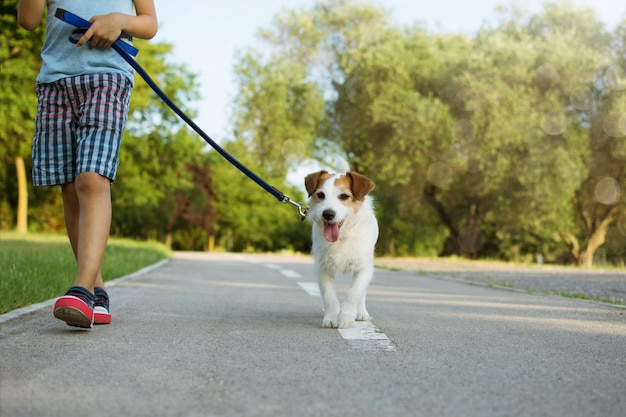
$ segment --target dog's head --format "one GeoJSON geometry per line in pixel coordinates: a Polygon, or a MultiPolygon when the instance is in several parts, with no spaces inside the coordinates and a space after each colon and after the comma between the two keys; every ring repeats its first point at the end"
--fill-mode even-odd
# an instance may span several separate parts
{"type": "Polygon", "coordinates": [[[307,217],[322,226],[325,239],[330,242],[338,241],[340,229],[344,223],[357,213],[364,202],[367,195],[374,187],[374,182],[366,177],[355,172],[347,172],[343,174],[333,174],[326,171],[318,171],[305,177],[305,185],[309,198],[309,205],[307,217]]]}

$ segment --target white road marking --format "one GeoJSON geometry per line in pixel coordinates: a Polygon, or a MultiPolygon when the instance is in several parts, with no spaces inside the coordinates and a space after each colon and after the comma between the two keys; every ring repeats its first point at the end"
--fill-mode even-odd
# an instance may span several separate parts
{"type": "Polygon", "coordinates": [[[302,278],[302,275],[292,270],[281,269],[280,272],[280,273],[289,278],[292,278],[297,279],[302,278]]]}
{"type": "Polygon", "coordinates": [[[306,292],[312,296],[320,296],[320,293],[318,284],[314,282],[298,282],[298,285],[303,288],[306,292]]]}
{"type": "Polygon", "coordinates": [[[364,351],[382,351],[391,352],[396,351],[396,347],[390,339],[379,329],[370,322],[368,321],[356,321],[348,329],[338,329],[343,338],[348,341],[353,348],[364,351]]]}
{"type": "MultiPolygon", "coordinates": [[[[355,321],[348,329],[338,329],[339,333],[349,344],[353,349],[363,351],[376,351],[393,352],[397,350],[395,344],[378,328],[371,321],[355,321]]],[[[284,269],[279,265],[268,263],[261,264],[270,269],[278,270],[284,276],[297,279],[302,278],[302,275],[292,270],[284,269]]],[[[319,297],[320,295],[319,285],[315,282],[298,282],[298,285],[306,291],[309,295],[319,297]]]]}

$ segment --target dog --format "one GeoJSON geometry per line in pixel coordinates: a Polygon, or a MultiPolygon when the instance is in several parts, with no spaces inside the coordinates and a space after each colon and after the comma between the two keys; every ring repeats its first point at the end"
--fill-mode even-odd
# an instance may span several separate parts
{"type": "Polygon", "coordinates": [[[349,164],[344,160],[339,160],[336,174],[324,170],[307,175],[304,181],[309,199],[307,217],[312,223],[312,254],[314,261],[314,272],[318,281],[324,309],[323,327],[345,329],[355,321],[366,321],[371,318],[366,309],[366,291],[373,277],[374,269],[374,252],[379,230],[373,207],[373,199],[369,194],[375,186],[374,182],[361,174],[349,171],[349,164]],[[343,303],[340,306],[334,287],[335,279],[343,275],[352,275],[352,284],[343,303]]]}

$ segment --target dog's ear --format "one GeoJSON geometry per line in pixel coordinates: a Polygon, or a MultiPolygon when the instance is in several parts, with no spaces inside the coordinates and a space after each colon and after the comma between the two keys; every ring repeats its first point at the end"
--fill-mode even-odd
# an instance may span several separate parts
{"type": "Polygon", "coordinates": [[[326,171],[320,171],[318,172],[312,173],[306,176],[304,181],[307,192],[309,198],[313,193],[319,186],[321,182],[329,177],[329,173],[326,171]]]}
{"type": "Polygon", "coordinates": [[[362,175],[355,172],[349,172],[346,174],[351,180],[351,190],[353,195],[355,199],[359,200],[363,200],[368,193],[373,190],[375,185],[373,181],[366,177],[362,175]]]}

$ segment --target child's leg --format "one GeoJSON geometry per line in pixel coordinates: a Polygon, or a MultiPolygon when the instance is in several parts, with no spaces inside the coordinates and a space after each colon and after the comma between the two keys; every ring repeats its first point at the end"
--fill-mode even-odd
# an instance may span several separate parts
{"type": "Polygon", "coordinates": [[[106,247],[111,225],[111,213],[110,180],[98,174],[90,172],[85,172],[77,175],[75,183],[69,183],[62,186],[63,194],[65,221],[68,234],[78,265],[77,272],[73,286],[82,286],[93,293],[96,286],[104,288],[100,269],[106,247]]]}

